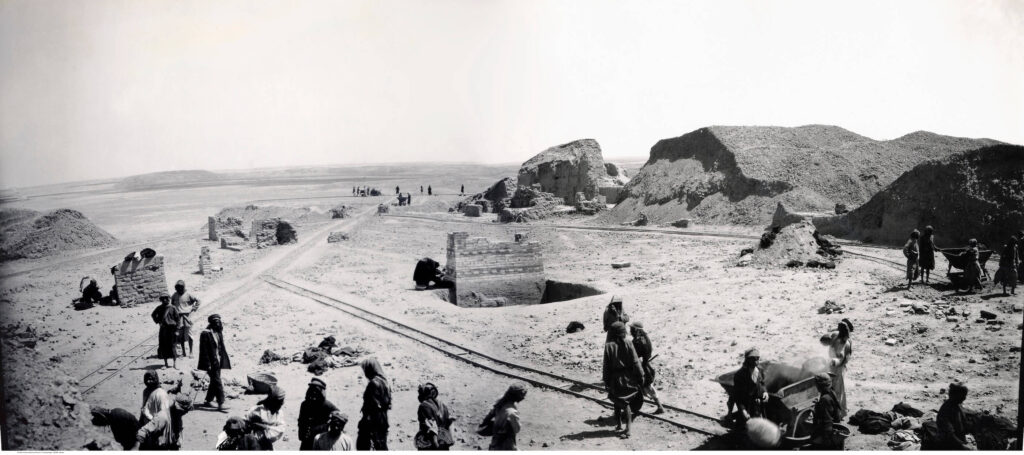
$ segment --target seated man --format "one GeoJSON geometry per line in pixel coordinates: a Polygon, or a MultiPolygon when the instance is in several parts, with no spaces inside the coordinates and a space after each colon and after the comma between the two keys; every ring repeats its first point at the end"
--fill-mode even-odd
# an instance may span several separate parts
{"type": "Polygon", "coordinates": [[[82,290],[82,294],[81,301],[84,303],[100,303],[103,298],[102,294],[95,279],[91,279],[88,285],[82,290]]]}
{"type": "Polygon", "coordinates": [[[938,438],[933,449],[940,450],[972,450],[967,443],[968,423],[962,405],[967,396],[968,390],[966,386],[958,381],[949,385],[948,398],[939,409],[936,419],[938,438]]]}
{"type": "Polygon", "coordinates": [[[815,383],[820,394],[813,411],[814,416],[811,443],[815,450],[842,450],[842,438],[835,433],[833,424],[840,421],[840,409],[836,395],[832,388],[832,381],[828,373],[818,373],[815,377],[815,383]]]}

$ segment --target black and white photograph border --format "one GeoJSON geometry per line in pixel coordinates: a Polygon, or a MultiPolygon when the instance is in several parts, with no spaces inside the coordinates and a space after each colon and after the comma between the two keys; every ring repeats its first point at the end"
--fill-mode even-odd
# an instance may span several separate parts
{"type": "Polygon", "coordinates": [[[1,0],[0,22],[0,444],[11,451],[158,450],[529,450],[544,451],[1021,450],[1021,350],[1024,334],[1024,170],[1024,3],[1016,0],[868,2],[529,0],[241,1],[1,0]]]}

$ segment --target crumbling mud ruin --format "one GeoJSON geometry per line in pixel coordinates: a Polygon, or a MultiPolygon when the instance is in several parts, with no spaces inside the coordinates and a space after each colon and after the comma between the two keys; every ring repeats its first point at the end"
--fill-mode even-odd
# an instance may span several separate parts
{"type": "Polygon", "coordinates": [[[461,307],[495,307],[558,302],[602,293],[590,286],[550,281],[545,278],[542,251],[539,243],[529,241],[527,236],[518,233],[512,242],[493,242],[485,238],[471,237],[467,232],[453,232],[448,234],[447,259],[444,271],[445,277],[454,283],[454,288],[449,291],[449,301],[461,307]]]}
{"type": "Polygon", "coordinates": [[[271,218],[273,219],[253,220],[250,236],[254,247],[260,249],[278,245],[283,245],[296,242],[298,238],[297,232],[289,221],[278,218],[271,218]]]}
{"type": "Polygon", "coordinates": [[[582,139],[545,150],[521,165],[517,178],[507,177],[496,182],[483,192],[471,196],[459,204],[459,210],[468,216],[478,216],[482,213],[497,213],[500,222],[525,222],[547,218],[558,213],[577,213],[592,215],[607,209],[607,204],[619,202],[624,184],[630,180],[616,164],[604,162],[599,144],[594,139],[582,139]]]}
{"type": "Polygon", "coordinates": [[[112,269],[122,306],[135,306],[158,301],[160,296],[168,293],[168,287],[165,272],[163,256],[143,257],[132,254],[112,269]]]}
{"type": "Polygon", "coordinates": [[[706,224],[728,224],[759,225],[768,223],[779,201],[794,211],[833,211],[836,205],[859,206],[901,175],[923,161],[995,144],[993,140],[956,138],[919,131],[890,141],[877,141],[834,126],[810,125],[794,128],[772,127],[718,126],[702,128],[679,137],[661,140],[652,147],[648,161],[625,187],[626,197],[609,214],[609,221],[620,222],[634,219],[643,212],[655,223],[666,223],[684,218],[691,218],[706,224]]]}

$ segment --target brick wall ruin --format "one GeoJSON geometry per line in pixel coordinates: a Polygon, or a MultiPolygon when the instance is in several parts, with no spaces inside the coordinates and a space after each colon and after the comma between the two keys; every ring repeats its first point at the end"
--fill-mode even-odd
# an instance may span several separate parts
{"type": "Polygon", "coordinates": [[[210,216],[208,219],[208,240],[216,241],[225,236],[245,238],[246,235],[242,228],[243,222],[241,219],[233,217],[218,217],[210,216]]]}
{"type": "Polygon", "coordinates": [[[213,268],[210,250],[208,246],[202,246],[199,257],[199,272],[204,275],[207,275],[213,273],[213,268]]]}
{"type": "Polygon", "coordinates": [[[118,296],[124,306],[133,306],[158,301],[160,296],[168,292],[162,255],[148,259],[136,257],[132,260],[125,261],[115,267],[114,276],[118,291],[118,296]]]}
{"type": "Polygon", "coordinates": [[[277,218],[258,220],[253,221],[250,237],[256,248],[265,248],[271,246],[296,242],[297,240],[297,233],[290,222],[277,218]]]}
{"type": "Polygon", "coordinates": [[[446,275],[456,284],[450,295],[451,302],[463,307],[520,305],[540,303],[544,294],[545,280],[540,243],[527,241],[525,236],[519,237],[519,241],[505,242],[492,242],[485,238],[471,237],[465,232],[448,233],[446,275]]]}

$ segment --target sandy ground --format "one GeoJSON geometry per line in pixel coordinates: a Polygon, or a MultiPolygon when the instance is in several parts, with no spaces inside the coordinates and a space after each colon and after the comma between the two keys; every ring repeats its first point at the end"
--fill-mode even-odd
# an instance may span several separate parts
{"type": "MultiPolygon", "coordinates": [[[[988,290],[980,295],[960,296],[940,286],[900,290],[901,273],[880,263],[849,257],[835,270],[766,270],[733,266],[736,255],[752,241],[705,237],[684,237],[651,232],[605,232],[558,228],[552,225],[587,224],[584,218],[558,218],[534,224],[506,225],[441,212],[454,197],[419,198],[411,208],[395,211],[429,216],[437,220],[371,216],[299,226],[299,244],[237,253],[214,249],[214,261],[226,271],[215,278],[196,274],[199,247],[208,244],[200,228],[208,213],[255,198],[272,198],[272,189],[250,189],[230,203],[217,199],[192,203],[178,211],[147,192],[134,194],[137,225],[107,196],[74,195],[75,201],[93,207],[89,216],[116,235],[129,232],[167,257],[169,283],[182,277],[204,304],[198,322],[211,310],[223,315],[234,368],[225,379],[243,381],[247,373],[273,371],[287,391],[288,438],[276,447],[297,449],[295,418],[310,375],[301,363],[256,365],[264,349],[291,355],[333,334],[341,344],[366,349],[383,361],[396,390],[390,443],[396,448],[413,449],[417,383],[433,380],[459,416],[458,448],[471,449],[488,445],[471,430],[511,381],[466,365],[308,300],[262,284],[260,274],[279,276],[494,355],[587,381],[599,381],[603,339],[600,317],[611,293],[622,295],[632,319],[645,322],[655,347],[659,389],[665,402],[714,416],[725,414],[725,393],[711,378],[738,367],[744,349],[758,345],[764,358],[796,363],[826,351],[816,340],[845,316],[854,321],[854,351],[846,382],[851,411],[863,408],[884,411],[903,400],[923,410],[937,409],[943,399],[939,392],[953,379],[965,379],[973,390],[968,405],[1014,418],[1020,365],[1021,313],[1012,309],[1024,296],[1002,297],[988,290]],[[411,278],[416,259],[429,256],[444,262],[446,232],[463,231],[501,241],[524,231],[545,247],[548,279],[592,285],[607,294],[545,305],[472,309],[455,307],[431,292],[415,292],[411,278]],[[944,301],[969,315],[956,324],[930,315],[908,315],[905,304],[944,301]],[[973,321],[984,308],[1006,322],[998,332],[973,321]],[[849,307],[843,315],[819,315],[816,310],[828,299],[849,307]],[[350,241],[327,245],[326,234],[333,230],[349,231],[350,241]],[[565,326],[574,319],[587,325],[583,332],[566,334],[565,326]],[[611,269],[611,262],[632,262],[632,268],[611,269]]],[[[84,252],[50,261],[18,261],[0,266],[0,322],[31,324],[47,334],[37,348],[44,356],[57,358],[72,377],[83,377],[120,353],[156,334],[148,306],[129,309],[103,306],[77,313],[68,306],[83,275],[98,276],[105,293],[111,284],[106,270],[125,253],[118,251],[84,252]]],[[[550,391],[533,390],[520,408],[525,424],[520,440],[523,448],[582,449],[691,449],[706,443],[706,438],[645,419],[638,420],[632,440],[620,441],[599,418],[610,413],[598,405],[550,391]]],[[[143,357],[86,395],[92,404],[138,410],[143,369],[163,365],[159,359],[143,357]]],[[[364,380],[356,367],[327,371],[328,397],[353,419],[348,431],[353,437],[364,380]]],[[[228,414],[197,410],[186,416],[185,449],[210,449],[228,414]]],[[[848,448],[885,449],[886,436],[855,435],[848,442],[848,448]]],[[[371,211],[376,200],[348,199],[274,203],[327,206],[356,201],[360,210],[371,211]]],[[[256,404],[258,396],[241,395],[227,401],[234,415],[256,404]]],[[[180,359],[179,370],[160,369],[163,378],[189,377],[194,359],[180,359]]],[[[755,235],[756,228],[700,226],[691,230],[755,235]]],[[[866,248],[855,250],[900,262],[900,252],[866,248]]]]}

